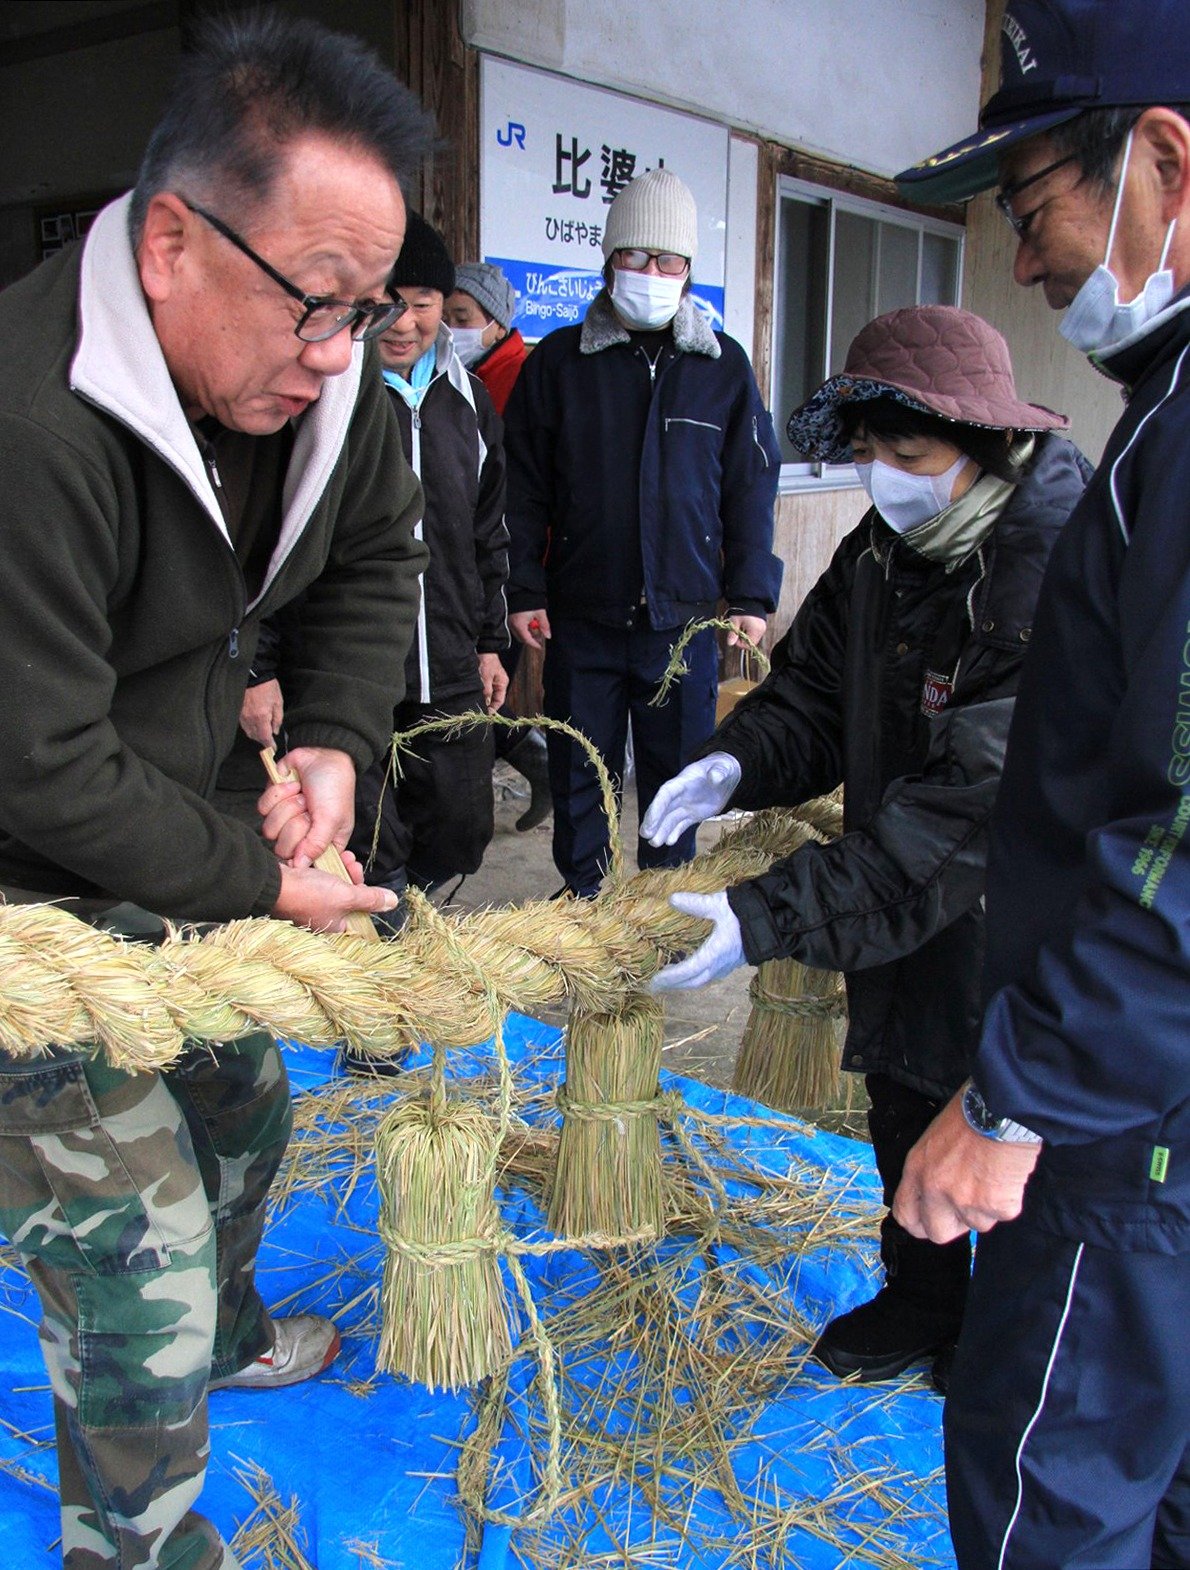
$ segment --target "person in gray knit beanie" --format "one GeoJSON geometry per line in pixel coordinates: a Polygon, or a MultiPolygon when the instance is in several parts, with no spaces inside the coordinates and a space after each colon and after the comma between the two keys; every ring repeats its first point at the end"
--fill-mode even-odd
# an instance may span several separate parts
{"type": "Polygon", "coordinates": [[[697,208],[691,191],[679,177],[662,166],[637,177],[619,192],[608,211],[602,242],[605,264],[603,275],[616,314],[629,330],[658,331],[672,322],[690,285],[690,265],[697,251],[697,208]]]}
{"type": "Polygon", "coordinates": [[[469,294],[487,315],[505,329],[511,328],[516,308],[516,291],[501,269],[493,264],[485,262],[463,263],[455,269],[456,290],[469,294]]]}
{"type": "Polygon", "coordinates": [[[677,254],[691,261],[697,253],[697,209],[692,192],[676,174],[662,166],[648,171],[623,187],[609,207],[602,243],[604,258],[610,260],[614,251],[630,247],[677,254]]]}

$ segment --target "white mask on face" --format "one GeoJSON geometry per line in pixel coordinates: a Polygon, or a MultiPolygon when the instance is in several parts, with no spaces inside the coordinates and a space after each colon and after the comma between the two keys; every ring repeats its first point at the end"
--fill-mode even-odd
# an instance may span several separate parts
{"type": "Polygon", "coordinates": [[[955,482],[969,460],[961,453],[959,458],[940,475],[913,475],[877,460],[855,465],[861,482],[881,516],[896,533],[905,534],[928,521],[950,505],[955,482]]]}
{"type": "Polygon", "coordinates": [[[612,296],[617,313],[628,326],[643,331],[657,330],[667,325],[675,316],[687,281],[686,276],[674,277],[618,269],[613,272],[612,296]]]}
{"type": "Polygon", "coordinates": [[[451,328],[454,347],[459,358],[465,367],[470,367],[483,357],[490,346],[484,343],[483,338],[487,330],[486,326],[482,328],[451,328]]]}
{"type": "Polygon", "coordinates": [[[1165,266],[1177,219],[1169,224],[1156,272],[1150,274],[1138,295],[1129,303],[1120,303],[1119,283],[1109,266],[1121,207],[1133,133],[1129,131],[1116,194],[1104,261],[1089,276],[1065,311],[1059,326],[1059,333],[1083,353],[1105,352],[1133,335],[1169,304],[1175,293],[1173,272],[1165,266]]]}

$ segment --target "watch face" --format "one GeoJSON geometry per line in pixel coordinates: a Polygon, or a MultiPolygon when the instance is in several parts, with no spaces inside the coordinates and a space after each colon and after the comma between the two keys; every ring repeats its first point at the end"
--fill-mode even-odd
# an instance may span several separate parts
{"type": "Polygon", "coordinates": [[[964,1109],[970,1121],[977,1129],[990,1134],[995,1133],[1000,1128],[1002,1121],[991,1113],[978,1090],[972,1085],[967,1088],[964,1097],[964,1109]]]}

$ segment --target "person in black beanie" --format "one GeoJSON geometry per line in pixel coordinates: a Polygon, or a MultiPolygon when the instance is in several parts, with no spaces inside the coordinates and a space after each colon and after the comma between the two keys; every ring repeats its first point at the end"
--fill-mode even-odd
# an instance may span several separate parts
{"type": "MultiPolygon", "coordinates": [[[[499,655],[509,643],[506,615],[507,536],[504,524],[505,473],[501,423],[482,384],[462,366],[442,319],[444,301],[454,288],[454,265],[441,236],[420,215],[410,211],[405,238],[387,288],[403,309],[378,340],[382,372],[400,429],[405,455],[424,491],[424,513],[414,533],[430,547],[414,636],[405,663],[405,695],[393,711],[393,730],[400,733],[428,718],[499,709],[508,683],[499,655]]],[[[396,781],[386,751],[356,781],[355,827],[348,846],[366,867],[366,881],[402,893],[411,884],[425,891],[477,870],[494,830],[492,732],[480,727],[455,735],[429,734],[402,755],[396,781]]],[[[285,626],[277,625],[253,664],[256,683],[279,679],[278,708],[288,669],[310,652],[293,646],[285,626]]],[[[268,728],[282,724],[279,712],[268,728]]],[[[403,920],[399,907],[391,924],[403,920]]]]}
{"type": "MultiPolygon", "coordinates": [[[[418,214],[410,212],[403,246],[389,282],[389,292],[407,307],[377,341],[385,380],[399,422],[406,456],[425,493],[425,512],[417,533],[431,549],[416,630],[406,664],[406,696],[394,712],[394,731],[402,731],[426,718],[500,708],[508,682],[498,654],[509,645],[506,610],[507,538],[504,522],[504,459],[501,423],[481,382],[464,368],[442,319],[444,300],[454,289],[454,266],[441,235],[418,214]]],[[[425,890],[477,870],[494,830],[491,730],[482,727],[453,735],[433,734],[418,739],[401,760],[400,778],[394,781],[389,759],[382,756],[358,782],[352,850],[369,866],[368,879],[400,891],[409,883],[425,890]]]]}

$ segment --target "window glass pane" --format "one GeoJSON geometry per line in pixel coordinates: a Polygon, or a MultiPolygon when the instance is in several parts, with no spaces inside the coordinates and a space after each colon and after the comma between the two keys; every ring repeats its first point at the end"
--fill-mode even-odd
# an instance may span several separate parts
{"type": "Polygon", "coordinates": [[[804,402],[826,376],[841,370],[851,341],[875,315],[919,303],[957,304],[961,282],[961,234],[937,233],[920,227],[912,214],[888,216],[876,205],[823,188],[795,189],[792,182],[779,196],[772,409],[784,463],[803,465],[812,477],[840,478],[834,466],[823,466],[791,447],[782,430],[790,411],[804,402]]]}
{"type": "Polygon", "coordinates": [[[882,222],[878,225],[879,251],[876,315],[917,304],[917,283],[918,231],[900,225],[882,222]]]}
{"type": "Polygon", "coordinates": [[[833,374],[842,368],[851,341],[875,314],[875,263],[877,224],[871,219],[849,211],[836,211],[833,319],[831,327],[829,370],[833,374]]]}
{"type": "Polygon", "coordinates": [[[789,413],[803,402],[823,380],[826,311],[829,210],[826,205],[787,198],[780,203],[780,257],[777,293],[779,304],[780,340],[778,344],[773,417],[784,462],[806,461],[789,443],[784,430],[789,413]]]}
{"type": "Polygon", "coordinates": [[[958,268],[959,246],[957,241],[946,236],[925,232],[923,236],[921,304],[958,304],[958,268]]]}

